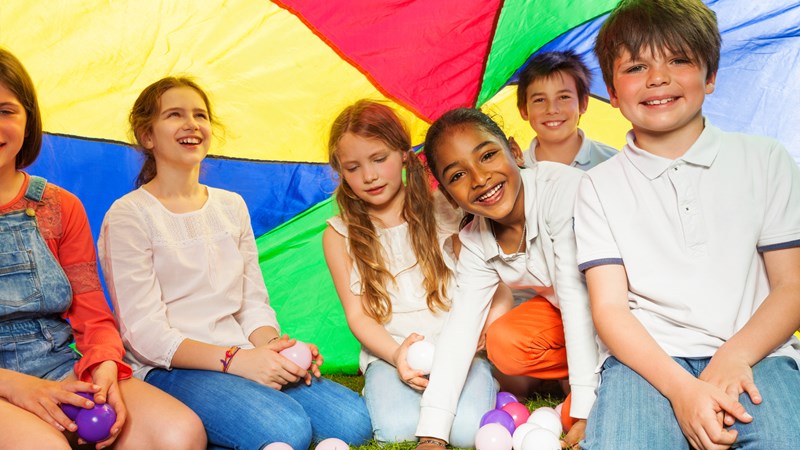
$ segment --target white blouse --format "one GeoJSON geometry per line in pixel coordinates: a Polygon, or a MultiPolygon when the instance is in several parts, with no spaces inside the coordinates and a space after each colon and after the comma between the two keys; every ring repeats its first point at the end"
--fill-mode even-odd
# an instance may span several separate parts
{"type": "MultiPolygon", "coordinates": [[[[397,283],[388,282],[386,286],[392,306],[392,315],[384,327],[396,342],[402,343],[411,332],[425,336],[425,340],[435,344],[448,313],[443,311],[432,312],[427,305],[427,293],[424,287],[424,278],[413,249],[408,224],[404,223],[390,228],[375,227],[383,250],[384,264],[397,283]]],[[[455,263],[452,251],[451,236],[456,233],[460,215],[440,195],[434,195],[434,206],[439,226],[438,236],[445,264],[453,272],[455,263]]],[[[362,295],[362,281],[356,265],[352,266],[349,285],[353,295],[362,295]]],[[[330,226],[347,240],[349,235],[347,226],[339,215],[326,221],[330,226]]],[[[363,373],[369,364],[379,358],[362,346],[359,362],[363,373]]],[[[455,294],[456,287],[453,275],[447,289],[447,293],[450,297],[455,294]]],[[[349,253],[349,242],[347,246],[349,253]]]]}
{"type": "Polygon", "coordinates": [[[106,284],[119,322],[122,338],[127,351],[126,360],[133,367],[135,376],[142,379],[152,367],[170,368],[173,355],[182,341],[188,338],[214,345],[252,347],[247,337],[255,330],[263,326],[278,328],[275,312],[269,305],[269,299],[258,262],[258,253],[246,205],[238,193],[207,187],[208,199],[200,210],[179,214],[170,212],[151,194],[141,188],[117,200],[106,214],[98,242],[98,253],[106,284]]]}

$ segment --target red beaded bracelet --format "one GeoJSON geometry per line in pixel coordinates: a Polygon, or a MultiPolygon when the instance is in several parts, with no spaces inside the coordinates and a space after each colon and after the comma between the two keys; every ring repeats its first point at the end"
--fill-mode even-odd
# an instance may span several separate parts
{"type": "Polygon", "coordinates": [[[226,350],[224,359],[219,360],[222,364],[222,372],[227,373],[231,361],[236,354],[241,348],[237,346],[233,346],[226,350]]]}

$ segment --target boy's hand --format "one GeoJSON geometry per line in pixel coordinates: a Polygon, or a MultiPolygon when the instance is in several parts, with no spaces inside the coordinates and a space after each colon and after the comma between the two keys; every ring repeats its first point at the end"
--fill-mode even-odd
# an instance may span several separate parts
{"type": "Polygon", "coordinates": [[[414,343],[423,340],[424,336],[412,332],[397,349],[394,354],[393,363],[398,371],[398,375],[403,382],[413,389],[420,392],[424,391],[428,384],[428,380],[421,371],[414,370],[407,364],[407,356],[408,348],[414,343]]]}
{"type": "MultiPolygon", "coordinates": [[[[731,356],[727,356],[722,352],[718,352],[711,359],[709,364],[704,371],[700,374],[699,379],[707,382],[721,389],[725,392],[734,400],[738,400],[740,394],[746,392],[754,404],[759,404],[762,400],[760,393],[754,382],[752,369],[747,362],[731,356]]],[[[729,426],[735,424],[735,418],[725,413],[724,418],[724,425],[729,426]]]]}
{"type": "Polygon", "coordinates": [[[723,427],[723,414],[727,414],[744,423],[749,423],[752,419],[741,404],[717,387],[707,382],[695,379],[691,383],[678,389],[669,398],[680,427],[692,446],[699,450],[722,450],[730,448],[737,438],[737,430],[729,430],[723,427]]]}

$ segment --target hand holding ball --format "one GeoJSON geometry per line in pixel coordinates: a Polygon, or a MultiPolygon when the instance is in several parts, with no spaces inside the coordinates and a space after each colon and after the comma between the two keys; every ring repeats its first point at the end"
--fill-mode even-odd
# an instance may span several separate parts
{"type": "MultiPolygon", "coordinates": [[[[107,404],[95,404],[95,406],[89,409],[69,404],[61,404],[60,406],[65,415],[75,422],[78,428],[77,433],[80,438],[88,442],[100,442],[111,436],[111,428],[116,421],[116,414],[113,408],[107,404]]],[[[94,401],[94,395],[89,393],[79,392],[77,394],[89,400],[94,401]]]]}
{"type": "MultiPolygon", "coordinates": [[[[76,420],[78,414],[86,408],[65,403],[60,405],[60,407],[66,416],[73,421],[76,420]]],[[[94,397],[92,394],[83,392],[76,392],[76,394],[89,400],[94,402],[94,397]]]]}
{"type": "Polygon", "coordinates": [[[279,352],[284,357],[288,359],[298,366],[305,370],[310,368],[312,360],[312,354],[308,345],[300,341],[296,341],[294,345],[279,352]]]}
{"type": "Polygon", "coordinates": [[[408,364],[412,369],[423,372],[426,375],[430,373],[432,366],[434,357],[435,347],[434,345],[424,340],[413,343],[408,349],[406,359],[408,364]]]}

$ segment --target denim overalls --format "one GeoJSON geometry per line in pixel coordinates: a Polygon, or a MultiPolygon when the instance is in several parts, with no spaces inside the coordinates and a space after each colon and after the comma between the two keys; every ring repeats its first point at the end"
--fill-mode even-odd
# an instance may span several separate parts
{"type": "Polygon", "coordinates": [[[46,183],[43,178],[31,176],[25,197],[36,204],[23,210],[13,211],[0,215],[0,367],[38,377],[53,380],[61,380],[71,373],[78,356],[69,346],[73,340],[72,328],[60,315],[71,306],[72,291],[66,275],[46,244],[40,232],[36,218],[36,209],[41,206],[46,183]]]}

